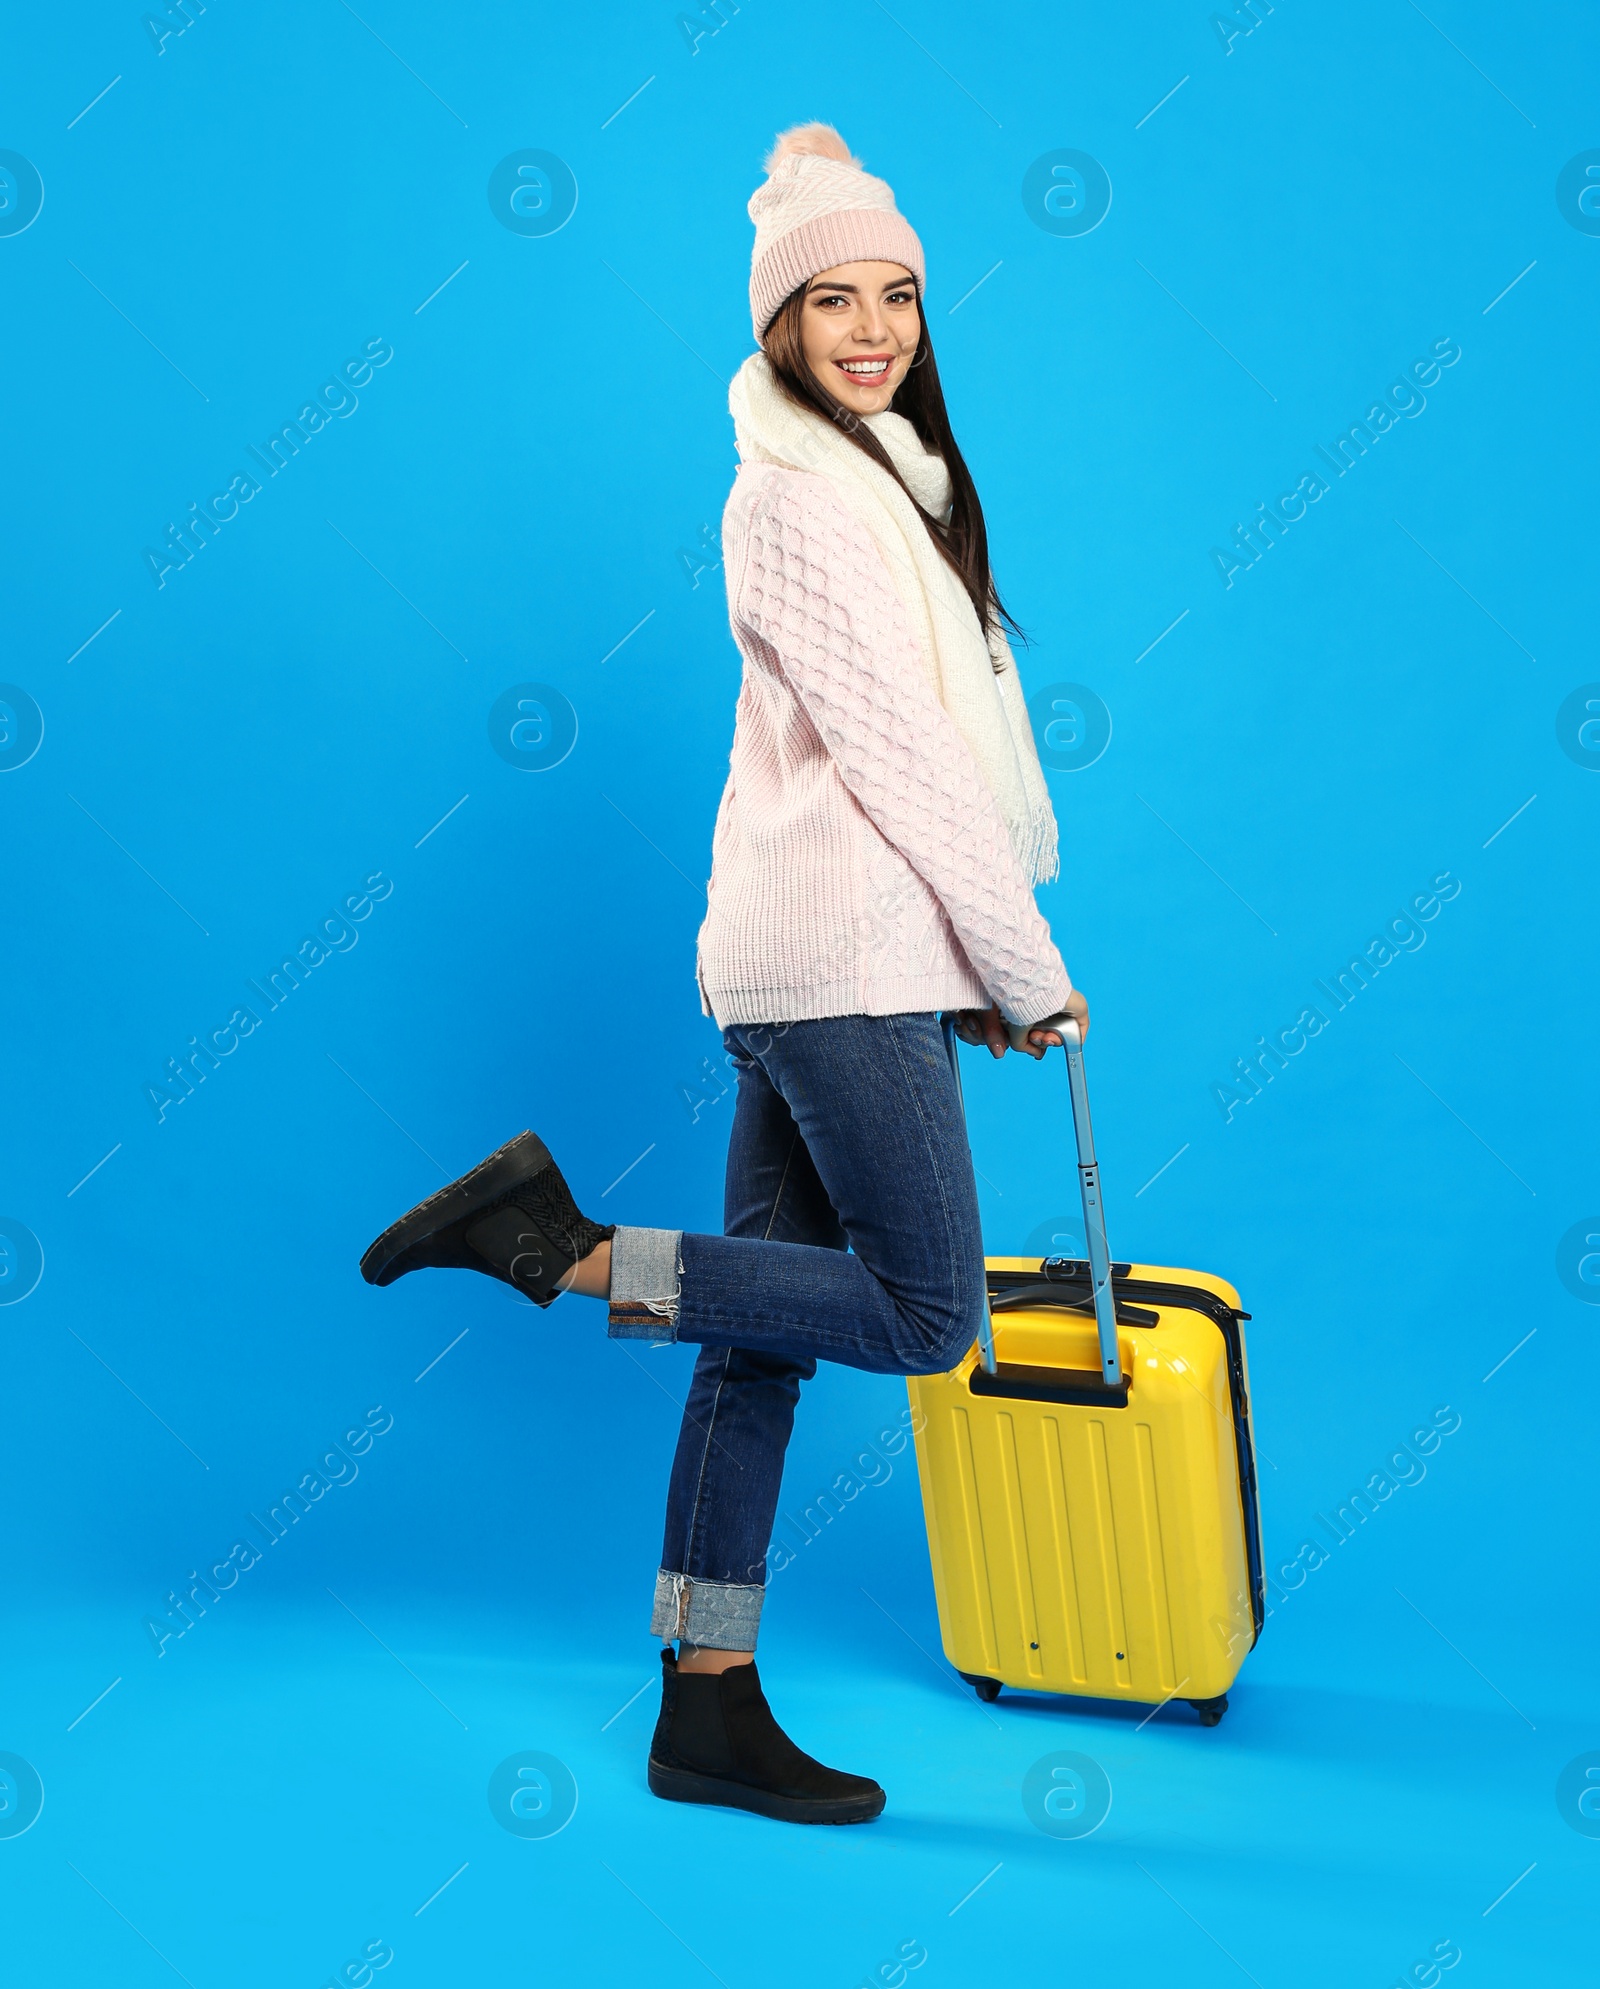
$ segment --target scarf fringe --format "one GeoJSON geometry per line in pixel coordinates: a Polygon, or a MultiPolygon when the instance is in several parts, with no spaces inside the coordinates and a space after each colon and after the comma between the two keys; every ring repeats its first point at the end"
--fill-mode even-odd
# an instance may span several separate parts
{"type": "Polygon", "coordinates": [[[1020,865],[1032,884],[1037,885],[1053,881],[1060,874],[1059,842],[1057,826],[1052,816],[1048,823],[1032,822],[1022,831],[1020,845],[1018,826],[1009,824],[1013,845],[1020,865]]]}

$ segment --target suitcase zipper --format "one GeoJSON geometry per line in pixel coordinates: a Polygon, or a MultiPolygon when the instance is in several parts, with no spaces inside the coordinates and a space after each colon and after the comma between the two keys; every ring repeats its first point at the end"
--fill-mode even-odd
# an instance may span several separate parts
{"type": "MultiPolygon", "coordinates": [[[[1230,1321],[1248,1321],[1252,1315],[1227,1305],[1218,1295],[1202,1287],[1130,1277],[1130,1264],[1114,1264],[1110,1267],[1114,1294],[1117,1298],[1140,1299],[1202,1312],[1221,1327],[1230,1321]]],[[[1036,1272],[988,1271],[987,1282],[990,1295],[1006,1293],[1022,1286],[1038,1284],[1045,1290],[1082,1287],[1083,1303],[1092,1309],[1092,1288],[1088,1265],[1084,1260],[1046,1259],[1036,1272]]],[[[1154,1324],[1153,1320],[1127,1323],[1154,1324]]]]}

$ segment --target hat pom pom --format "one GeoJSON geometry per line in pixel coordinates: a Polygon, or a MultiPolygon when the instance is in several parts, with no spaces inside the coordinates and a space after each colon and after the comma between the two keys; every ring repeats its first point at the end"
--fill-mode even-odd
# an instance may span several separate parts
{"type": "Polygon", "coordinates": [[[821,122],[812,122],[793,127],[779,135],[764,163],[764,168],[769,177],[783,159],[793,156],[814,156],[828,158],[860,168],[862,163],[854,158],[844,140],[834,128],[821,122]]]}

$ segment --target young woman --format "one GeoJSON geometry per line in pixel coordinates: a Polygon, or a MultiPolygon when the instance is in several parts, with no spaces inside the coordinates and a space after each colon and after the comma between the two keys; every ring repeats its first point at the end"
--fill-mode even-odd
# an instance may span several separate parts
{"type": "Polygon", "coordinates": [[[865,1821],[886,1801],[876,1781],[826,1768],[790,1742],[766,1705],[754,1660],[769,1541],[797,1396],[820,1358],[895,1375],[947,1371],[976,1338],[987,1300],[974,1175],[938,1011],[954,1010],[963,1040],[1040,1055],[1060,1036],[1032,1025],[1086,1016],[1031,893],[1056,868],[1056,829],[990,574],[983,511],[950,429],[923,313],[924,252],[885,183],[866,174],[831,128],[809,124],[780,137],[749,210],[757,228],[750,292],[757,343],[729,392],[741,464],[722,522],[730,619],[745,668],[698,952],[698,985],[739,1075],[721,1236],[598,1224],[583,1216],[543,1142],[526,1132],[396,1222],[366,1252],[362,1274],[380,1286],[420,1267],[466,1267],[507,1281],[543,1307],[567,1290],[606,1300],[612,1336],[694,1343],[700,1348],[671,1476],[651,1632],[664,1639],[662,1706],[647,1764],[655,1794],[800,1821],[865,1821]]]}

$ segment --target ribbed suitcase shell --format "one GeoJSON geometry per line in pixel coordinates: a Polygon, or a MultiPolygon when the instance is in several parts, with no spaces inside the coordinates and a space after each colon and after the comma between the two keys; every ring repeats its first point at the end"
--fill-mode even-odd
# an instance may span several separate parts
{"type": "MultiPolygon", "coordinates": [[[[1120,1352],[1129,1383],[1126,1407],[1032,1400],[971,1392],[977,1347],[950,1373],[907,1380],[944,1651],[958,1672],[1024,1689],[1141,1702],[1215,1699],[1226,1693],[1260,1625],[1259,1541],[1242,1330],[1234,1324],[1235,1360],[1223,1330],[1202,1312],[1132,1300],[1159,1315],[1158,1326],[1118,1326],[1120,1352]]],[[[996,1312],[992,1323],[999,1365],[1078,1371],[1091,1387],[1099,1381],[1095,1321],[1085,1314],[1042,1309],[996,1312]]],[[[1221,1279],[1191,1271],[1133,1264],[1130,1278],[1202,1287],[1237,1310],[1239,1295],[1221,1279]]],[[[1038,1272],[1039,1258],[988,1258],[990,1271],[1038,1272]]]]}

